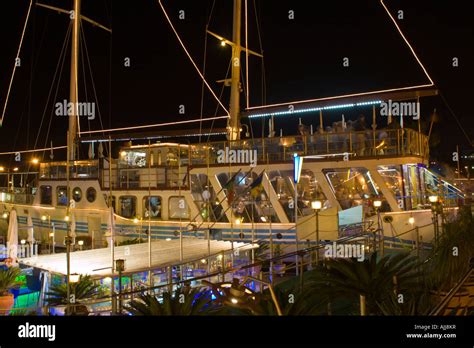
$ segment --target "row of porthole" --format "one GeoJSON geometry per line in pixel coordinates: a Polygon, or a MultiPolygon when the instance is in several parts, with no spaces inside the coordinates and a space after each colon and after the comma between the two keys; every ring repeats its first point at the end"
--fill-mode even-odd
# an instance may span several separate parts
{"type": "MultiPolygon", "coordinates": [[[[93,203],[96,199],[97,194],[96,190],[92,187],[89,187],[86,191],[86,198],[88,202],[93,203]]],[[[72,198],[73,198],[75,202],[80,202],[82,198],[82,190],[78,187],[77,187],[73,189],[72,198]]]]}

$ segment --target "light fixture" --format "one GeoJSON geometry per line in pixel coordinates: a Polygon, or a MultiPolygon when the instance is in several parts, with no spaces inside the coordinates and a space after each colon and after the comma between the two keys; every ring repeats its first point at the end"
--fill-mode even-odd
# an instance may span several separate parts
{"type": "Polygon", "coordinates": [[[54,237],[54,232],[50,232],[49,235],[49,237],[54,237]]]}
{"type": "Polygon", "coordinates": [[[2,216],[5,220],[6,219],[8,218],[8,213],[6,212],[4,212],[2,216]]]}
{"type": "Polygon", "coordinates": [[[74,274],[70,274],[69,278],[69,282],[72,283],[78,283],[80,279],[80,275],[76,273],[72,273],[74,274]]]}
{"type": "Polygon", "coordinates": [[[238,302],[239,301],[235,298],[231,298],[231,302],[234,304],[237,304],[238,302]]]}
{"type": "Polygon", "coordinates": [[[69,223],[70,219],[69,215],[66,215],[64,219],[67,223],[68,221],[69,223]]]}
{"type": "Polygon", "coordinates": [[[240,225],[242,221],[240,220],[242,219],[238,218],[235,220],[235,224],[238,225],[240,225]]]}
{"type": "Polygon", "coordinates": [[[322,207],[322,202],[320,200],[316,200],[311,202],[311,206],[313,210],[320,210],[322,207]]]}
{"type": "Polygon", "coordinates": [[[167,238],[164,240],[168,241],[171,241],[171,238],[167,238]]]}
{"type": "Polygon", "coordinates": [[[42,215],[41,218],[42,221],[46,221],[47,220],[47,216],[46,215],[42,215]]]}
{"type": "Polygon", "coordinates": [[[16,167],[12,170],[16,172],[20,169],[17,167],[16,167]]]}
{"type": "Polygon", "coordinates": [[[201,263],[206,264],[207,263],[206,259],[201,259],[201,263]]]}
{"type": "Polygon", "coordinates": [[[83,246],[84,245],[84,241],[83,240],[79,240],[78,243],[79,246],[83,246]]]}
{"type": "Polygon", "coordinates": [[[224,40],[221,40],[221,44],[220,42],[221,46],[225,47],[223,46],[226,46],[226,44],[224,40]]]}
{"type": "Polygon", "coordinates": [[[274,112],[260,113],[254,114],[247,116],[251,119],[254,118],[258,118],[272,116],[280,116],[285,115],[305,113],[310,112],[314,112],[326,110],[330,110],[346,108],[350,108],[362,106],[374,105],[381,104],[382,100],[371,101],[358,103],[340,104],[330,105],[322,107],[307,108],[299,109],[289,109],[282,111],[274,112]]]}
{"type": "Polygon", "coordinates": [[[37,158],[33,158],[31,161],[31,163],[36,165],[37,164],[39,163],[39,159],[37,158]]]}
{"type": "Polygon", "coordinates": [[[410,217],[408,220],[408,221],[412,226],[415,222],[415,218],[414,217],[410,217]]]}
{"type": "Polygon", "coordinates": [[[127,152],[125,151],[123,151],[120,153],[121,157],[125,157],[127,154],[127,152]]]}
{"type": "Polygon", "coordinates": [[[430,196],[429,197],[429,201],[432,203],[437,203],[438,201],[438,196],[432,195],[430,196]]]}
{"type": "Polygon", "coordinates": [[[4,172],[3,171],[6,169],[2,166],[0,166],[0,171],[4,172]]]}
{"type": "Polygon", "coordinates": [[[26,240],[24,239],[23,239],[20,241],[22,245],[26,244],[26,240]]]}
{"type": "Polygon", "coordinates": [[[217,257],[218,260],[222,260],[223,256],[222,254],[219,254],[217,257]]]}
{"type": "Polygon", "coordinates": [[[133,221],[136,225],[139,221],[139,219],[138,218],[134,218],[133,221]]]}
{"type": "Polygon", "coordinates": [[[373,206],[376,208],[380,208],[382,204],[382,201],[380,200],[376,200],[373,202],[373,206]]]}

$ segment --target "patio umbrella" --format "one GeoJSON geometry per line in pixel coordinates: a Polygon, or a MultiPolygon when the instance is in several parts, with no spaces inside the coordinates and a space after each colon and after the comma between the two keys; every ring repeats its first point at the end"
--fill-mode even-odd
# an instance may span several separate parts
{"type": "Polygon", "coordinates": [[[17,215],[16,210],[12,209],[10,213],[10,214],[7,237],[8,249],[8,255],[12,260],[12,262],[16,263],[17,258],[18,238],[18,228],[17,215]]]}
{"type": "Polygon", "coordinates": [[[27,241],[31,244],[33,244],[35,242],[34,235],[34,227],[31,216],[28,216],[27,221],[27,241]]]}

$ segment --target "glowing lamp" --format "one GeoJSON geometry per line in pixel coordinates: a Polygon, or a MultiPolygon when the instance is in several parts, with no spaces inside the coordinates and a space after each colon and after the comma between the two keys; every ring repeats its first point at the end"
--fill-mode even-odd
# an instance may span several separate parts
{"type": "Polygon", "coordinates": [[[322,202],[318,200],[311,202],[311,206],[313,210],[320,210],[322,207],[322,202]]]}
{"type": "Polygon", "coordinates": [[[376,208],[380,208],[382,204],[382,201],[380,200],[376,200],[373,202],[373,206],[376,208]]]}
{"type": "Polygon", "coordinates": [[[76,273],[72,273],[74,274],[70,274],[69,278],[69,282],[72,283],[78,283],[80,279],[80,275],[76,273]]]}
{"type": "Polygon", "coordinates": [[[438,201],[438,196],[432,195],[433,196],[429,196],[429,201],[432,203],[437,203],[438,201]]]}

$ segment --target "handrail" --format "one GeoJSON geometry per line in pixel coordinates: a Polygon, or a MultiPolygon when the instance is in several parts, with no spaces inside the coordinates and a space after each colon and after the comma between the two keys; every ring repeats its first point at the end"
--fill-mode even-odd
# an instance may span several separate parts
{"type": "Polygon", "coordinates": [[[469,278],[473,275],[474,275],[474,268],[471,268],[471,269],[467,271],[463,278],[448,292],[444,298],[429,314],[431,316],[436,316],[440,315],[441,311],[448,305],[450,301],[459,290],[469,278]]]}

